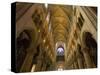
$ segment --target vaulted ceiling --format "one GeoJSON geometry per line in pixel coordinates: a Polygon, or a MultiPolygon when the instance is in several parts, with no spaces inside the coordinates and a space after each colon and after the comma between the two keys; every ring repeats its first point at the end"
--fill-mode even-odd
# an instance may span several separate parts
{"type": "Polygon", "coordinates": [[[65,42],[66,43],[68,38],[69,30],[70,32],[71,20],[72,22],[71,17],[73,16],[72,13],[72,9],[73,11],[72,6],[67,6],[65,9],[65,6],[59,5],[49,5],[48,7],[50,14],[51,26],[54,40],[55,44],[56,43],[60,41],[65,42]]]}

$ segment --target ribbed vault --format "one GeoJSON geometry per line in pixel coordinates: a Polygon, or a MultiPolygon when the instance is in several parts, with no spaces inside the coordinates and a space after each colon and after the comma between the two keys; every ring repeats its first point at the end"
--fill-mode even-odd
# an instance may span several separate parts
{"type": "Polygon", "coordinates": [[[53,36],[55,44],[56,43],[60,41],[65,42],[66,44],[68,35],[69,31],[68,33],[70,23],[69,16],[71,17],[70,12],[71,14],[72,9],[69,5],[68,11],[65,11],[65,7],[60,5],[49,5],[49,9],[50,13],[51,21],[52,24],[51,25],[53,36]]]}

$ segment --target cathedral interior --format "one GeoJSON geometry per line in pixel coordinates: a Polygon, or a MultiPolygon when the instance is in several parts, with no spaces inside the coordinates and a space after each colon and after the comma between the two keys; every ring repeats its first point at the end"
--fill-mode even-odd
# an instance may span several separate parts
{"type": "Polygon", "coordinates": [[[23,3],[18,2],[17,4],[16,2],[16,71],[19,72],[30,72],[49,71],[58,71],[76,69],[82,69],[93,68],[97,68],[97,7],[85,6],[78,6],[68,5],[52,4],[32,3],[27,3],[21,2],[23,3]]]}

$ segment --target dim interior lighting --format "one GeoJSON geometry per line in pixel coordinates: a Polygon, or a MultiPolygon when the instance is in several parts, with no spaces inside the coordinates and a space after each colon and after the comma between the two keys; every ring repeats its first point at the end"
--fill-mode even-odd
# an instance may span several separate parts
{"type": "Polygon", "coordinates": [[[48,45],[47,48],[48,50],[48,45]]]}
{"type": "Polygon", "coordinates": [[[51,55],[52,57],[52,54],[51,55]]]}
{"type": "Polygon", "coordinates": [[[45,44],[45,39],[43,41],[45,44]]]}
{"type": "Polygon", "coordinates": [[[40,32],[40,29],[38,29],[38,32],[40,32]]]}
{"type": "Polygon", "coordinates": [[[46,9],[48,6],[48,4],[46,2],[45,5],[46,9]]]}

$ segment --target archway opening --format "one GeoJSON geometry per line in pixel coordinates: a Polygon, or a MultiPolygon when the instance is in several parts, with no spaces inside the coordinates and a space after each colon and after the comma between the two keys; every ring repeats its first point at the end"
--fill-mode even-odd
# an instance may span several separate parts
{"type": "Polygon", "coordinates": [[[16,65],[17,69],[18,73],[19,72],[23,63],[23,62],[25,59],[27,52],[27,48],[30,46],[31,42],[31,38],[28,32],[28,30],[24,30],[24,32],[23,30],[17,38],[16,41],[16,58],[17,64],[16,62],[17,67],[16,65]]]}
{"type": "Polygon", "coordinates": [[[96,66],[97,68],[97,43],[90,32],[85,32],[84,35],[84,42],[85,46],[89,48],[89,53],[91,57],[92,60],[96,66]]]}

